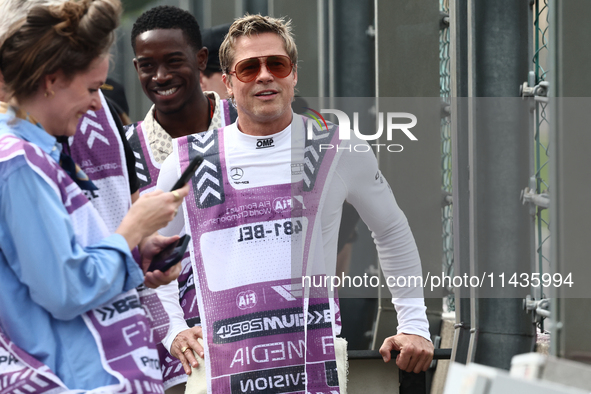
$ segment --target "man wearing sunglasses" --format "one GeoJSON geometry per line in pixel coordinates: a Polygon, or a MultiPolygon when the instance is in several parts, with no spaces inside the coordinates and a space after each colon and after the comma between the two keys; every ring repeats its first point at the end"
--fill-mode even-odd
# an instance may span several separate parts
{"type": "MultiPolygon", "coordinates": [[[[225,85],[238,113],[238,121],[206,137],[188,136],[174,140],[176,150],[163,164],[158,183],[159,188],[169,188],[192,157],[202,153],[205,160],[193,179],[192,191],[185,201],[185,230],[191,233],[194,251],[192,262],[196,276],[200,312],[205,333],[206,354],[205,361],[211,392],[249,391],[259,390],[299,392],[329,392],[339,385],[341,394],[346,392],[346,377],[342,373],[345,363],[343,340],[335,337],[340,331],[339,303],[324,289],[298,287],[298,275],[305,273],[318,277],[334,275],[339,224],[344,200],[351,202],[374,234],[383,270],[387,276],[421,275],[418,251],[405,217],[397,205],[389,187],[379,171],[372,151],[361,153],[345,149],[319,154],[317,142],[325,138],[346,148],[347,141],[340,141],[334,125],[315,130],[314,139],[307,138],[306,119],[292,112],[291,105],[297,80],[297,49],[287,21],[258,15],[248,15],[234,22],[220,48],[220,61],[225,85]]],[[[390,361],[390,350],[401,350],[396,362],[402,370],[417,372],[428,370],[433,354],[421,288],[392,288],[399,321],[398,334],[386,339],[380,350],[385,362],[390,361]]],[[[177,224],[167,228],[172,233],[181,231],[177,224]]],[[[351,143],[365,143],[353,136],[351,143]]]]}

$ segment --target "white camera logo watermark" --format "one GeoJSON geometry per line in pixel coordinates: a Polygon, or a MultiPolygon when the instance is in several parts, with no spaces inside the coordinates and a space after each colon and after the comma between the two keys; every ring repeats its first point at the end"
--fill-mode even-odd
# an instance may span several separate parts
{"type": "MultiPolygon", "coordinates": [[[[318,112],[308,108],[315,114],[309,113],[312,117],[307,123],[307,138],[310,140],[314,139],[314,123],[316,123],[322,128],[328,129],[327,123],[321,113],[326,114],[332,114],[337,117],[339,129],[339,140],[351,140],[351,129],[356,137],[365,141],[376,141],[384,134],[384,113],[380,112],[377,118],[378,124],[378,128],[375,134],[362,134],[359,129],[359,112],[353,112],[353,125],[352,129],[349,117],[345,112],[334,109],[322,109],[318,112]]],[[[401,112],[386,112],[386,137],[387,141],[391,141],[395,130],[402,131],[406,137],[413,141],[418,141],[417,137],[409,130],[417,125],[417,117],[411,113],[401,112]],[[409,122],[401,123],[402,118],[411,121],[409,122]]],[[[338,149],[354,150],[360,152],[370,150],[369,146],[365,144],[357,144],[346,147],[341,147],[330,144],[320,144],[320,151],[331,149],[338,149]]],[[[403,146],[399,144],[384,144],[374,143],[369,145],[376,147],[379,153],[380,147],[384,147],[390,152],[402,152],[403,146]]]]}

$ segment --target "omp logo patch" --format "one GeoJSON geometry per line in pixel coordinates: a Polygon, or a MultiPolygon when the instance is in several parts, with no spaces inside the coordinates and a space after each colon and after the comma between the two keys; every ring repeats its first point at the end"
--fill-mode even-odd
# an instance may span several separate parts
{"type": "Polygon", "coordinates": [[[326,328],[330,327],[332,321],[329,303],[310,305],[306,319],[300,307],[260,312],[218,321],[213,323],[213,330],[214,334],[213,343],[226,343],[233,342],[250,338],[303,331],[305,323],[311,329],[326,328]]]}
{"type": "Polygon", "coordinates": [[[274,147],[274,142],[273,138],[270,138],[266,139],[257,139],[256,148],[257,149],[262,149],[274,147]]]}

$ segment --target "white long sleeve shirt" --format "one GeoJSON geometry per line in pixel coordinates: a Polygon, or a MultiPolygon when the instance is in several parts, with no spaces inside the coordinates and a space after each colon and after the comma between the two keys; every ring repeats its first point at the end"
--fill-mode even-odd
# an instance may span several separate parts
{"type": "MultiPolygon", "coordinates": [[[[350,146],[358,149],[343,150],[330,182],[326,200],[322,208],[321,219],[325,263],[328,275],[334,275],[336,267],[337,243],[343,204],[345,200],[352,204],[371,231],[377,247],[380,263],[385,277],[422,276],[419,254],[406,217],[397,204],[391,189],[379,170],[375,156],[365,141],[359,139],[352,134],[350,146]]],[[[303,149],[303,136],[292,135],[292,125],[278,133],[264,137],[242,134],[235,123],[224,129],[225,158],[228,178],[236,189],[244,189],[269,185],[290,183],[293,179],[292,157],[298,157],[297,148],[303,149]],[[240,179],[232,180],[231,170],[239,167],[244,172],[240,179]],[[266,140],[266,147],[261,150],[259,140],[266,140]]],[[[416,334],[430,340],[429,327],[425,312],[422,287],[390,287],[398,317],[398,333],[416,334]]],[[[175,283],[161,288],[157,291],[171,316],[171,328],[163,343],[169,350],[176,335],[187,328],[178,301],[178,289],[174,289],[175,283]]],[[[176,151],[166,159],[162,166],[157,187],[162,190],[169,190],[179,177],[177,170],[178,157],[176,151]]],[[[183,214],[179,211],[178,215],[161,233],[166,236],[182,233],[184,225],[183,214]]]]}

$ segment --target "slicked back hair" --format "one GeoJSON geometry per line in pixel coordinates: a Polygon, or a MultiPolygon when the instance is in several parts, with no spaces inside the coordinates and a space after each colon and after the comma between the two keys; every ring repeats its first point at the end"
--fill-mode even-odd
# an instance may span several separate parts
{"type": "Polygon", "coordinates": [[[284,42],[284,46],[287,53],[293,64],[297,66],[297,57],[298,59],[297,49],[291,27],[291,20],[286,20],[283,18],[276,18],[259,15],[247,15],[236,20],[231,26],[225,38],[220,47],[219,54],[222,71],[226,74],[230,73],[230,68],[234,60],[235,49],[235,45],[237,38],[245,36],[250,37],[258,34],[271,32],[280,36],[284,42]]]}

